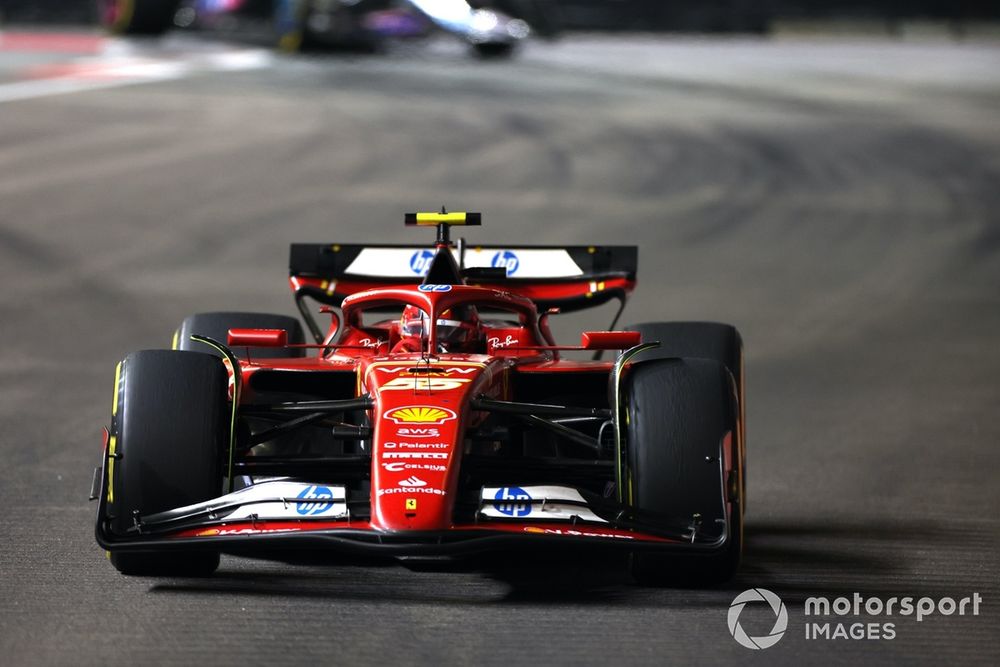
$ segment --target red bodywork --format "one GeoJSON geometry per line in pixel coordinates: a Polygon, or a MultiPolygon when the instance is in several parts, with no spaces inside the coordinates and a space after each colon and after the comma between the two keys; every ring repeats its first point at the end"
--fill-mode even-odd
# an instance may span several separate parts
{"type": "MultiPolygon", "coordinates": [[[[575,515],[556,522],[530,517],[480,521],[481,512],[461,514],[456,503],[476,489],[462,488],[463,463],[473,449],[469,436],[490,417],[482,402],[516,404],[515,386],[560,376],[602,382],[593,410],[610,416],[606,386],[615,368],[614,362],[562,359],[562,349],[625,349],[640,343],[635,332],[584,332],[581,346],[557,346],[548,328],[547,316],[560,306],[572,309],[627,297],[635,287],[633,247],[629,269],[600,271],[602,258],[613,257],[625,247],[576,249],[577,256],[593,260],[595,268],[566,279],[508,281],[495,284],[392,284],[383,277],[345,276],[339,246],[301,246],[298,261],[294,245],[291,284],[299,304],[305,295],[339,308],[325,334],[312,326],[317,343],[297,347],[315,348],[317,354],[290,358],[267,358],[259,348],[289,346],[284,330],[232,329],[227,340],[231,347],[247,346],[247,358],[227,357],[236,414],[256,407],[262,399],[255,387],[257,374],[324,373],[323,377],[353,378],[353,392],[337,400],[366,399],[365,472],[368,511],[334,518],[216,517],[158,532],[159,542],[245,544],[225,540],[314,535],[346,548],[357,542],[370,550],[390,546],[389,541],[403,541],[405,555],[447,553],[445,540],[460,536],[470,543],[482,534],[498,539],[644,544],[650,548],[691,547],[676,536],[615,524],[594,515],[591,523],[578,523],[575,515]],[[438,322],[472,303],[478,311],[503,312],[504,318],[480,320],[476,348],[457,352],[436,348],[438,322]],[[428,328],[418,350],[404,345],[399,312],[409,305],[427,314],[428,328]],[[369,312],[393,312],[396,319],[369,320],[369,312]],[[311,253],[318,249],[321,259],[313,261],[311,253]],[[330,276],[309,275],[328,270],[330,276]],[[251,358],[249,347],[259,350],[251,358]]],[[[720,465],[726,479],[738,472],[742,443],[731,444],[730,437],[742,438],[739,429],[724,442],[720,465]]],[[[142,540],[125,544],[100,533],[97,540],[107,548],[142,548],[142,540]]]]}
{"type": "MultiPolygon", "coordinates": [[[[372,410],[371,529],[382,531],[438,531],[458,528],[452,521],[465,430],[478,424],[486,415],[468,408],[471,396],[480,396],[511,401],[511,373],[610,371],[612,362],[560,360],[556,349],[544,349],[551,341],[542,335],[534,303],[525,297],[497,289],[456,285],[443,292],[425,291],[416,286],[383,287],[354,293],[343,301],[344,325],[338,332],[333,326],[325,339],[338,347],[330,357],[241,361],[243,383],[247,385],[253,373],[263,369],[351,371],[357,375],[358,395],[368,394],[376,401],[372,410]],[[430,314],[431,330],[427,338],[434,341],[436,321],[441,314],[469,301],[481,307],[493,304],[523,316],[519,327],[485,327],[486,345],[491,354],[452,354],[390,353],[400,336],[395,324],[380,330],[360,325],[362,310],[409,303],[430,314]],[[407,487],[404,483],[415,475],[424,485],[407,487]],[[430,372],[413,372],[422,365],[430,372]]],[[[349,521],[314,525],[286,524],[232,527],[244,532],[342,526],[359,527],[349,521]]],[[[258,346],[266,337],[262,332],[256,337],[247,335],[247,341],[258,346]]],[[[190,531],[180,535],[215,534],[210,528],[206,532],[190,531]]],[[[242,401],[253,402],[252,392],[243,392],[242,401]]],[[[595,340],[601,333],[623,334],[619,332],[593,332],[595,340]]]]}

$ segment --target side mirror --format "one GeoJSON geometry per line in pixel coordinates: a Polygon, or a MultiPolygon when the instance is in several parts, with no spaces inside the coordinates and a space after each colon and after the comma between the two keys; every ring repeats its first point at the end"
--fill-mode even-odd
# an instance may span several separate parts
{"type": "Polygon", "coordinates": [[[582,333],[581,340],[581,346],[587,350],[623,350],[638,345],[641,341],[641,333],[633,331],[587,331],[582,333]]]}
{"type": "Polygon", "coordinates": [[[548,345],[555,346],[556,342],[551,332],[548,320],[551,315],[555,315],[560,313],[560,309],[557,307],[550,307],[538,317],[538,324],[539,330],[542,335],[543,339],[548,345]]]}
{"type": "Polygon", "coordinates": [[[285,347],[287,344],[287,331],[283,329],[229,329],[226,343],[231,347],[285,347]]]}

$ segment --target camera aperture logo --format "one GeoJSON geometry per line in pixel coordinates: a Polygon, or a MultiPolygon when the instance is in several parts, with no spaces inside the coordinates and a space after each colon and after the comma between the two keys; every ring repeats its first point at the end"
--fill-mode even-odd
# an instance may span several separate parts
{"type": "Polygon", "coordinates": [[[740,593],[732,602],[728,614],[728,627],[733,638],[741,645],[750,649],[764,649],[775,645],[782,637],[787,629],[788,621],[788,614],[785,605],[777,595],[767,589],[759,588],[753,588],[740,593]],[[744,608],[748,602],[764,602],[769,605],[775,616],[775,621],[771,630],[767,635],[754,637],[749,636],[740,624],[739,619],[744,608]]]}
{"type": "MultiPolygon", "coordinates": [[[[977,592],[961,598],[949,597],[934,598],[909,596],[869,597],[855,591],[852,597],[842,596],[831,600],[825,597],[809,597],[804,602],[803,608],[805,640],[894,640],[897,636],[897,617],[914,617],[915,623],[921,623],[929,616],[979,616],[983,597],[977,592]],[[839,620],[846,616],[854,619],[839,620]]],[[[732,601],[727,617],[730,634],[741,645],[750,649],[765,649],[776,645],[788,628],[789,617],[785,604],[775,593],[763,588],[752,588],[741,593],[732,601]],[[739,621],[746,605],[755,602],[765,602],[775,617],[773,627],[766,635],[750,637],[739,621]]]]}

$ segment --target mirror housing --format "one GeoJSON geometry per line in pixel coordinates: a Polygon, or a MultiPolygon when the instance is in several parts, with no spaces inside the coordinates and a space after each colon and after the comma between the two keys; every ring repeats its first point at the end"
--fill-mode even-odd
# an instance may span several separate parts
{"type": "Polygon", "coordinates": [[[634,331],[584,331],[581,337],[581,346],[587,350],[623,350],[638,345],[641,341],[641,333],[634,331]]]}
{"type": "Polygon", "coordinates": [[[342,322],[341,312],[336,308],[329,306],[322,306],[319,310],[320,313],[330,314],[331,318],[331,324],[325,339],[326,342],[333,342],[340,331],[342,322]]]}
{"type": "Polygon", "coordinates": [[[287,331],[283,329],[239,329],[229,329],[226,343],[231,347],[285,347],[287,344],[287,331]]]}

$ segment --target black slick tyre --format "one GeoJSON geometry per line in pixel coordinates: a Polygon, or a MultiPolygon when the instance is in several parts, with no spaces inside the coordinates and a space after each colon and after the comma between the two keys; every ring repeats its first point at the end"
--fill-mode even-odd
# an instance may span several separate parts
{"type": "Polygon", "coordinates": [[[489,42],[475,43],[471,45],[474,53],[480,58],[486,60],[494,60],[505,59],[511,57],[515,50],[515,44],[512,42],[489,42]]]}
{"type": "MultiPolygon", "coordinates": [[[[209,337],[226,345],[229,330],[233,328],[283,329],[288,332],[288,344],[301,344],[305,342],[304,332],[300,323],[296,318],[277,314],[240,312],[210,312],[191,315],[185,319],[175,333],[172,345],[173,349],[203,352],[219,355],[218,351],[205,344],[190,339],[191,333],[209,337]]],[[[306,348],[264,348],[250,347],[249,352],[251,357],[260,358],[293,358],[306,356],[306,348]]],[[[247,354],[247,348],[236,347],[232,350],[238,357],[245,358],[247,354]]]]}
{"type": "MultiPolygon", "coordinates": [[[[112,535],[122,538],[135,537],[134,526],[143,516],[219,497],[222,491],[221,455],[228,433],[227,385],[228,375],[221,361],[212,355],[185,351],[147,350],[129,354],[120,366],[109,448],[114,457],[108,463],[107,515],[112,535]]],[[[219,566],[219,553],[163,551],[136,552],[111,550],[111,563],[123,574],[156,576],[208,575],[219,566]]]]}
{"type": "Polygon", "coordinates": [[[121,35],[161,35],[171,27],[179,5],[179,0],[97,0],[98,17],[105,29],[112,34],[121,35]]]}
{"type": "Polygon", "coordinates": [[[729,324],[709,322],[682,321],[678,322],[651,322],[629,325],[623,329],[641,332],[643,342],[660,341],[660,347],[644,351],[635,357],[635,361],[681,357],[710,359],[724,365],[733,376],[739,408],[739,425],[737,443],[742,464],[740,485],[743,493],[744,503],[742,508],[745,512],[746,482],[746,414],[743,342],[737,329],[729,324]]]}
{"type": "Polygon", "coordinates": [[[643,585],[705,586],[723,582],[731,578],[738,567],[742,545],[742,523],[739,486],[731,476],[723,477],[720,457],[736,457],[734,437],[737,426],[737,412],[731,375],[722,364],[707,359],[665,359],[640,362],[633,366],[623,380],[622,395],[627,417],[625,449],[627,466],[626,500],[638,510],[640,520],[655,523],[659,518],[684,525],[698,521],[707,536],[726,536],[726,541],[711,553],[669,554],[637,550],[632,556],[632,574],[643,585]]]}

